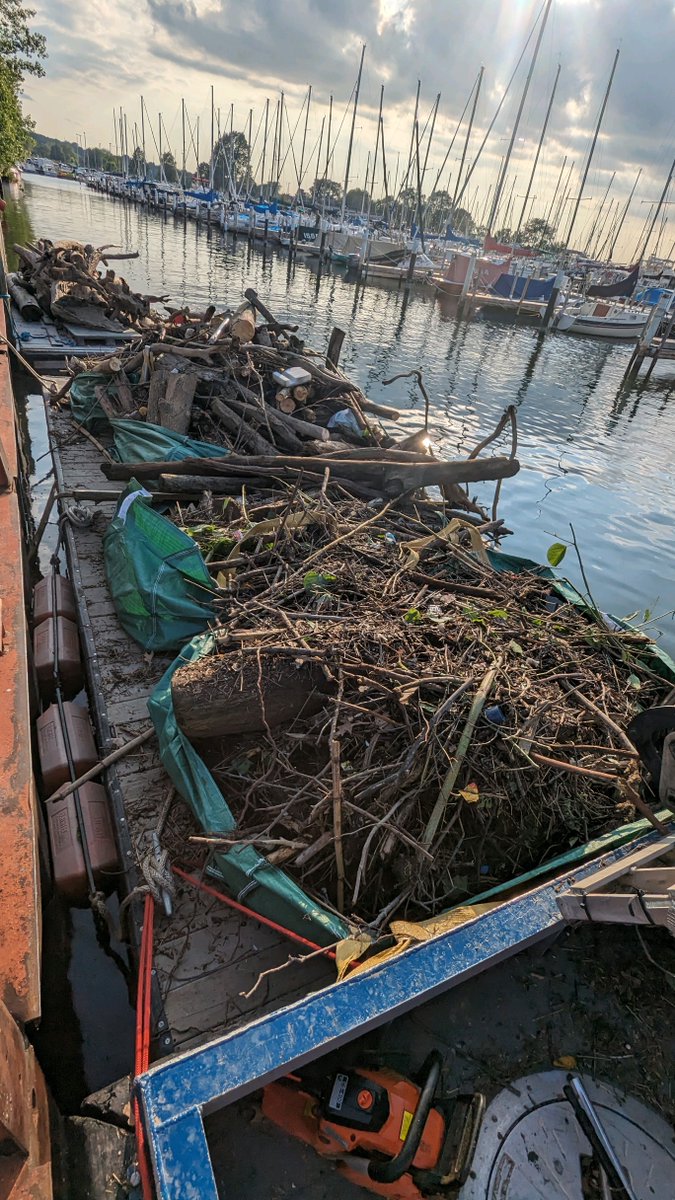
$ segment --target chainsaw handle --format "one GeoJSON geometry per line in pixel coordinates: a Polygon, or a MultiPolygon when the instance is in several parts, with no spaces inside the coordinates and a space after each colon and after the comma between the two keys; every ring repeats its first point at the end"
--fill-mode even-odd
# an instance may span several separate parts
{"type": "Polygon", "coordinates": [[[442,1067],[442,1058],[439,1052],[435,1050],[429,1054],[425,1064],[426,1077],[422,1086],[417,1106],[401,1149],[395,1157],[386,1162],[376,1161],[369,1162],[368,1176],[375,1181],[386,1184],[396,1182],[411,1166],[419,1147],[424,1129],[431,1110],[442,1067]]]}

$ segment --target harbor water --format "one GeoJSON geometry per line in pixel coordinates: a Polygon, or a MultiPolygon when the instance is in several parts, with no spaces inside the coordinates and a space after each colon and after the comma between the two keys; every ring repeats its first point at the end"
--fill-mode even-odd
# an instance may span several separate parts
{"type": "MultiPolygon", "coordinates": [[[[457,320],[454,303],[427,290],[407,295],[395,285],[359,284],[347,278],[343,267],[319,270],[316,261],[299,258],[290,267],[285,251],[253,245],[214,228],[161,216],[98,194],[75,182],[26,176],[24,196],[8,211],[8,245],[17,236],[67,237],[139,251],[139,258],[119,265],[131,287],[202,309],[210,301],[221,307],[240,302],[245,287],[254,287],[279,318],[293,320],[310,346],[324,348],[334,324],[347,331],[341,364],[371,398],[402,409],[398,428],[405,433],[421,426],[422,408],[414,380],[382,385],[390,375],[420,367],[431,398],[430,428],[435,452],[444,457],[466,452],[492,428],[508,403],[518,409],[520,474],[503,486],[499,512],[513,532],[503,548],[542,561],[552,541],[570,542],[572,524],[595,603],[617,616],[636,615],[672,654],[675,650],[675,542],[670,531],[675,503],[675,371],[665,363],[645,382],[621,386],[632,345],[559,333],[542,335],[533,324],[512,323],[489,311],[468,320],[457,320]]],[[[576,554],[569,548],[561,570],[581,586],[582,580],[576,554]]],[[[483,488],[479,499],[489,502],[490,488],[483,488]]]]}
{"type": "MultiPolygon", "coordinates": [[[[245,289],[253,286],[279,319],[293,321],[310,347],[323,349],[335,324],[347,331],[340,364],[371,399],[400,408],[399,433],[411,432],[423,423],[423,405],[413,379],[384,385],[393,374],[420,368],[431,400],[430,430],[434,451],[443,458],[467,453],[494,426],[508,404],[517,406],[520,473],[502,487],[499,514],[514,533],[503,541],[503,549],[544,562],[552,542],[571,543],[573,529],[592,596],[600,608],[620,617],[631,616],[675,655],[675,541],[671,533],[675,488],[672,463],[675,440],[675,370],[663,364],[648,379],[622,384],[632,346],[561,334],[542,334],[534,324],[517,322],[487,311],[468,319],[457,318],[455,305],[426,288],[407,295],[398,286],[356,283],[342,268],[319,268],[315,260],[289,262],[286,252],[234,238],[217,228],[161,216],[102,196],[75,182],[26,176],[24,195],[9,202],[5,217],[7,246],[41,237],[70,238],[139,251],[139,258],[118,264],[132,288],[200,309],[213,302],[219,309],[240,303],[245,289]]],[[[97,946],[90,912],[59,910],[46,917],[46,974],[53,995],[45,997],[43,1051],[55,1061],[45,1064],[52,1088],[63,1107],[75,1112],[81,1096],[129,1071],[133,1047],[133,1016],[120,963],[97,946]]],[[[35,468],[35,507],[39,509],[49,488],[47,447],[38,398],[28,402],[25,414],[35,468]]],[[[560,571],[584,588],[578,557],[570,545],[560,571]]],[[[477,488],[478,499],[490,506],[492,485],[477,488]]]]}

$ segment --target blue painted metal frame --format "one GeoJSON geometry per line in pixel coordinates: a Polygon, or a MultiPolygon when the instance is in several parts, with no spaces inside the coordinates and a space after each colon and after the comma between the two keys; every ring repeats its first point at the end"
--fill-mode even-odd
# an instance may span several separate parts
{"type": "Polygon", "coordinates": [[[333,985],[198,1048],[160,1062],[138,1078],[137,1085],[151,1149],[159,1200],[219,1200],[203,1122],[203,1116],[415,1007],[555,932],[564,925],[556,900],[559,891],[655,840],[656,834],[649,834],[536,888],[447,933],[417,945],[385,963],[333,985]]]}

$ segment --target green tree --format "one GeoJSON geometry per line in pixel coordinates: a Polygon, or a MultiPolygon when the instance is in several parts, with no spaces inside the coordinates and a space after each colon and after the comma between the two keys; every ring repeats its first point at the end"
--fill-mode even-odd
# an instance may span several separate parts
{"type": "Polygon", "coordinates": [[[339,182],[333,180],[316,178],[313,187],[313,192],[315,203],[320,204],[324,203],[329,206],[339,204],[342,198],[342,188],[339,182]]]}
{"type": "Polygon", "coordinates": [[[178,176],[175,160],[173,153],[169,151],[165,151],[162,155],[162,165],[165,179],[169,183],[173,183],[177,182],[178,176]]]}
{"type": "Polygon", "coordinates": [[[208,183],[210,176],[210,164],[207,162],[203,162],[199,164],[198,170],[198,174],[201,181],[205,183],[208,183]]]}
{"type": "Polygon", "coordinates": [[[250,185],[249,158],[249,145],[244,133],[233,131],[222,135],[213,146],[214,180],[214,187],[223,192],[230,192],[233,187],[238,191],[242,190],[247,191],[250,185]]]}
{"type": "Polygon", "coordinates": [[[23,112],[19,98],[22,83],[26,75],[40,76],[44,75],[42,60],[46,55],[46,44],[44,36],[30,30],[28,23],[35,14],[35,10],[23,8],[18,0],[0,0],[0,174],[5,172],[28,153],[32,144],[30,134],[34,124],[23,112]]]}
{"type": "Polygon", "coordinates": [[[136,146],[131,157],[130,164],[130,170],[136,178],[140,178],[143,174],[144,168],[144,158],[142,148],[136,146]]]}
{"type": "Polygon", "coordinates": [[[346,193],[346,208],[352,211],[360,212],[362,208],[368,207],[369,196],[368,192],[360,188],[353,188],[346,193]]]}
{"type": "Polygon", "coordinates": [[[535,247],[549,247],[552,242],[555,231],[554,227],[547,222],[542,218],[531,218],[521,230],[520,239],[523,244],[535,247]]]}
{"type": "Polygon", "coordinates": [[[514,231],[508,227],[502,227],[494,233],[494,236],[497,241],[506,245],[512,244],[514,240],[514,231]]]}
{"type": "Polygon", "coordinates": [[[452,225],[454,231],[462,234],[467,237],[473,236],[476,230],[476,224],[471,214],[464,208],[459,207],[451,212],[452,225]]]}

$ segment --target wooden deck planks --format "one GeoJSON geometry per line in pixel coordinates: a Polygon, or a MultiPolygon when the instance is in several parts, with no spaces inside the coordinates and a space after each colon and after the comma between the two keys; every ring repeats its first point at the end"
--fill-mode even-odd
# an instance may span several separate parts
{"type": "MultiPolygon", "coordinates": [[[[244,1021],[285,1004],[330,981],[334,973],[321,958],[306,964],[295,963],[269,976],[248,1000],[242,995],[254,985],[261,971],[285,964],[299,949],[256,921],[248,919],[182,881],[177,881],[172,918],[156,911],[154,959],[164,1012],[175,1050],[193,1046],[244,1021]]],[[[111,738],[132,736],[148,726],[147,698],[172,658],[157,655],[147,656],[118,623],[105,575],[102,538],[115,509],[112,503],[89,504],[94,514],[91,527],[73,527],[71,541],[76,561],[70,564],[79,604],[91,628],[95,650],[100,705],[110,727],[111,738]]],[[[153,739],[130,756],[121,760],[107,778],[109,786],[119,789],[131,847],[131,858],[138,869],[151,849],[151,836],[173,785],[160,763],[157,742],[153,739]]],[[[57,482],[67,491],[75,487],[92,489],[101,487],[100,452],[74,428],[67,412],[47,412],[55,458],[57,482]]],[[[163,838],[176,862],[192,870],[201,853],[187,838],[200,830],[185,800],[174,796],[163,838]]],[[[101,752],[112,747],[102,743],[99,730],[101,752]]]]}

